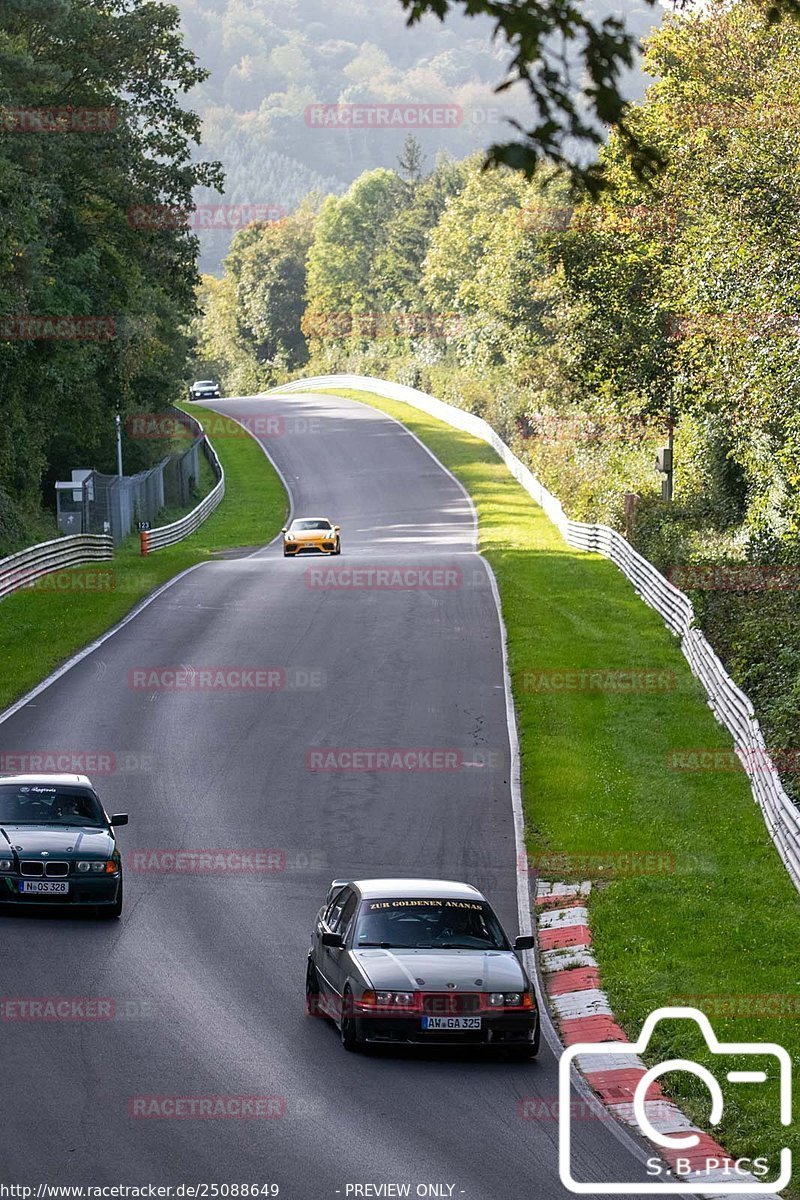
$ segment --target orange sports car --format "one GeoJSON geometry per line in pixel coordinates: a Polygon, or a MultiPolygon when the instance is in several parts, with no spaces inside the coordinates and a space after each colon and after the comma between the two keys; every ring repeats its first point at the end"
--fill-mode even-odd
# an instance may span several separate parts
{"type": "Polygon", "coordinates": [[[295,518],[288,527],[283,530],[284,537],[283,552],[285,557],[295,556],[301,553],[312,552],[333,555],[339,555],[341,551],[340,526],[334,524],[326,518],[312,517],[308,518],[295,518]]]}

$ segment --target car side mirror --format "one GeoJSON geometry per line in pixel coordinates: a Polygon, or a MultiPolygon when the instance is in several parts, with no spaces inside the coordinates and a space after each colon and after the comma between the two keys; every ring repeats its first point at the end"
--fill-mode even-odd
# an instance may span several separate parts
{"type": "Polygon", "coordinates": [[[344,948],[344,940],[340,934],[335,932],[325,931],[322,935],[321,941],[323,946],[333,949],[340,949],[344,948]]]}
{"type": "Polygon", "coordinates": [[[534,935],[526,935],[522,936],[518,936],[514,942],[514,951],[517,953],[527,950],[534,949],[536,945],[536,939],[534,935]]]}
{"type": "Polygon", "coordinates": [[[288,530],[285,526],[284,528],[282,528],[281,532],[285,534],[286,532],[287,534],[288,530]]]}
{"type": "Polygon", "coordinates": [[[110,823],[111,827],[126,826],[129,822],[129,814],[115,814],[111,816],[110,823]]]}
{"type": "Polygon", "coordinates": [[[335,525],[334,527],[334,531],[336,532],[340,532],[341,528],[341,526],[339,525],[335,525]]]}

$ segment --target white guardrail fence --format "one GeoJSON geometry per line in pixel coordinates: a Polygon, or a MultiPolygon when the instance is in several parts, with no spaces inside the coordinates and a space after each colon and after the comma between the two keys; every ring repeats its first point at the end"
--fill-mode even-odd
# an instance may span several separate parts
{"type": "MultiPolygon", "coordinates": [[[[65,537],[38,544],[0,560],[0,600],[20,589],[34,585],[38,578],[56,571],[82,565],[88,562],[112,560],[114,555],[114,542],[110,535],[85,534],[65,537]]],[[[204,446],[207,457],[218,481],[213,489],[190,513],[169,525],[140,533],[141,553],[145,555],[152,551],[178,542],[192,534],[218,506],[225,493],[225,481],[224,470],[210,442],[205,438],[204,446]]],[[[190,415],[188,419],[197,435],[204,435],[202,424],[190,415]]]]}
{"type": "Polygon", "coordinates": [[[783,790],[777,770],[769,759],[764,739],[750,700],[729,677],[701,630],[695,626],[692,602],[616,531],[607,526],[573,521],[565,514],[561,503],[513,453],[489,424],[480,418],[408,386],[365,376],[334,375],[302,379],[277,388],[275,392],[294,392],[316,388],[333,387],[364,391],[408,404],[491,445],[520,484],[542,508],[570,546],[598,553],[614,562],[632,584],[638,595],[662,617],[668,627],[681,638],[681,647],[693,673],[705,687],[713,713],[733,738],[735,750],[750,780],[753,794],[761,809],[766,825],[796,887],[800,890],[800,812],[783,790]]]}
{"type": "Polygon", "coordinates": [[[113,558],[114,544],[111,535],[87,535],[67,536],[38,544],[0,560],[0,600],[21,588],[33,586],[37,579],[50,573],[95,561],[107,561],[113,558]]]}
{"type": "MultiPolygon", "coordinates": [[[[209,440],[205,437],[203,447],[209,462],[218,481],[212,491],[189,513],[171,524],[140,532],[141,555],[145,556],[151,552],[177,543],[195,532],[218,506],[225,494],[225,477],[222,465],[209,440]]],[[[204,435],[203,427],[197,419],[186,414],[196,435],[204,435]]]]}

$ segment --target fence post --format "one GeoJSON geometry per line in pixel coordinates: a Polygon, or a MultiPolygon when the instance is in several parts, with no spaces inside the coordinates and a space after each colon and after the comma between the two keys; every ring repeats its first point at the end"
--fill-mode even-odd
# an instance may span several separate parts
{"type": "Polygon", "coordinates": [[[147,529],[140,531],[140,552],[143,557],[148,555],[150,548],[150,533],[147,529]]]}

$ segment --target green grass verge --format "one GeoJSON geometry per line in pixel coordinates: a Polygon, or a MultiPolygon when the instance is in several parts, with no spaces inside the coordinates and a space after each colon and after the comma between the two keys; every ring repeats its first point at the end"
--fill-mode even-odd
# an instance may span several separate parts
{"type": "MultiPolygon", "coordinates": [[[[572,550],[487,445],[408,406],[365,393],[335,389],[337,393],[372,405],[405,423],[467,487],[478,509],[480,548],[497,576],[508,635],[509,657],[519,729],[528,850],[532,857],[554,855],[547,878],[601,878],[590,898],[591,927],[603,983],[619,1020],[633,1039],[652,1010],[681,999],[705,1010],[722,1041],[777,1041],[799,1062],[800,1056],[800,1006],[797,946],[800,929],[800,900],[772,844],[743,772],[674,770],[667,763],[672,752],[694,748],[731,748],[730,738],[714,719],[675,639],[614,566],[600,556],[572,550]],[[674,687],[654,692],[534,691],[529,673],[564,669],[674,672],[674,687]],[[590,870],[557,856],[598,856],[611,865],[618,855],[652,856],[653,874],[590,870]],[[784,1004],[785,1018],[767,1016],[759,1005],[784,1004]],[[721,1015],[725,1006],[750,1015],[721,1015]]],[[[779,1132],[776,1087],[736,1086],[714,1135],[734,1155],[768,1155],[772,1165],[784,1143],[800,1155],[800,1134],[779,1132]]],[[[650,1062],[685,1056],[718,1068],[700,1044],[693,1025],[684,1022],[657,1030],[650,1062]]],[[[668,1077],[668,1090],[700,1127],[708,1127],[709,1097],[700,1082],[685,1074],[668,1077]]]]}
{"type": "MultiPolygon", "coordinates": [[[[289,504],[282,484],[259,444],[242,429],[241,436],[223,436],[212,439],[226,474],[226,494],[221,504],[196,533],[184,541],[141,558],[138,536],[127,539],[116,551],[114,561],[89,565],[43,578],[34,589],[14,593],[0,603],[0,661],[4,662],[0,683],[0,710],[6,707],[82,647],[111,627],[155,588],[188,567],[235,548],[262,545],[274,537],[283,524],[289,504]],[[88,572],[96,572],[95,591],[82,590],[81,583],[89,578],[88,572]]],[[[190,411],[202,420],[216,415],[193,405],[190,411]]],[[[201,476],[203,492],[208,480],[201,476]]]]}

